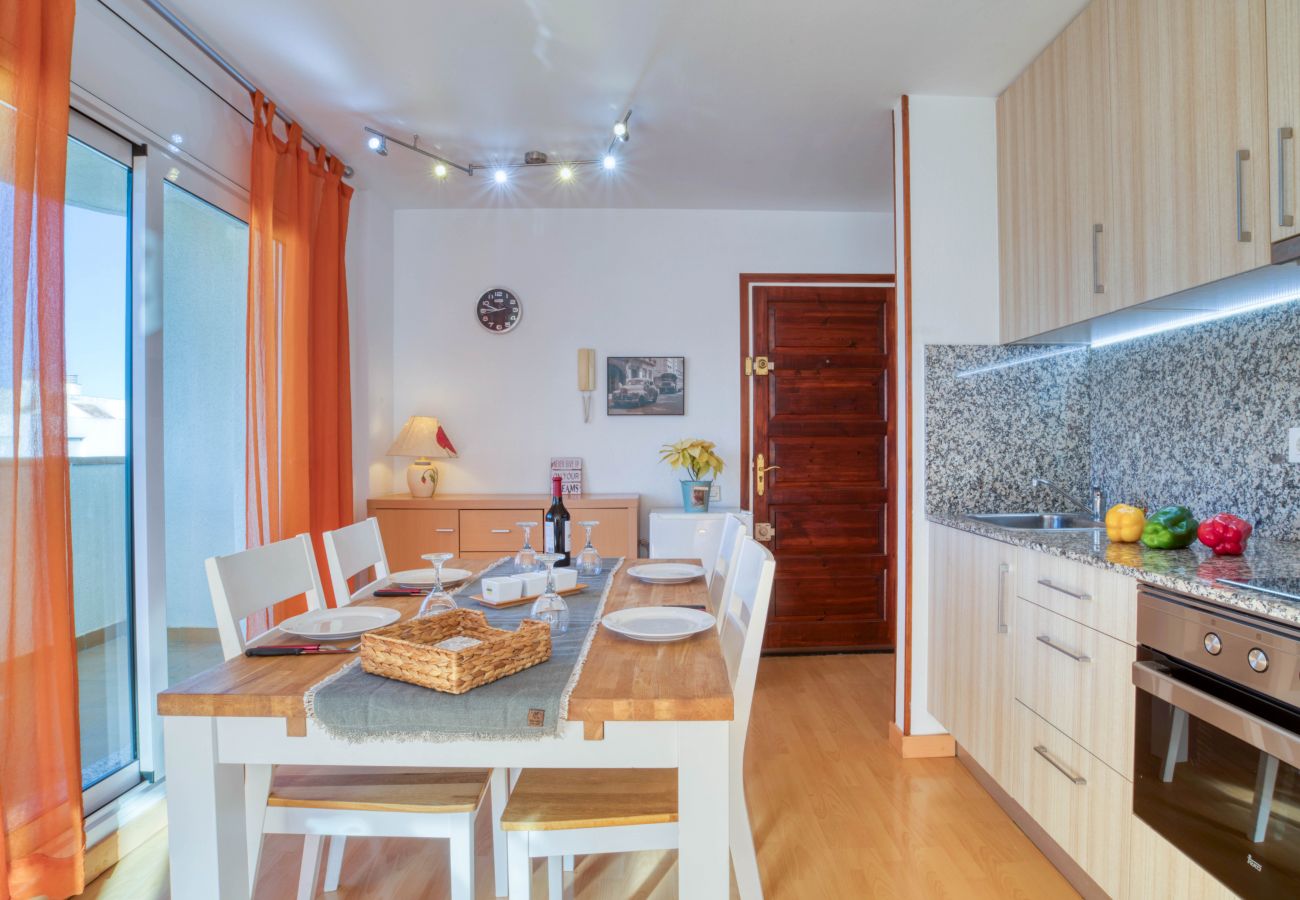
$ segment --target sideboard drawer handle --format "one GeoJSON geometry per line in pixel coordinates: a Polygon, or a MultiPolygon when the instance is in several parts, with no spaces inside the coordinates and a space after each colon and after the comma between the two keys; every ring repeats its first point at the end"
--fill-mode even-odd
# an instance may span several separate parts
{"type": "Polygon", "coordinates": [[[1078,600],[1086,601],[1091,600],[1091,595],[1087,593],[1077,592],[1057,585],[1048,579],[1038,579],[1037,583],[1049,589],[1071,597],[1078,600]]]}
{"type": "Polygon", "coordinates": [[[491,533],[496,534],[509,534],[511,529],[501,528],[495,528],[491,529],[491,533]]]}
{"type": "Polygon", "coordinates": [[[437,533],[454,533],[456,529],[452,528],[436,528],[435,531],[437,533]]]}

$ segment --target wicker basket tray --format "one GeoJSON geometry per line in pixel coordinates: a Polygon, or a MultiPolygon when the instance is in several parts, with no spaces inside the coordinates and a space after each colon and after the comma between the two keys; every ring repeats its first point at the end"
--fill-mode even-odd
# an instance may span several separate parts
{"type": "Polygon", "coordinates": [[[550,659],[552,645],[548,624],[534,620],[524,620],[516,632],[489,627],[482,611],[461,608],[380,628],[362,635],[360,657],[365,672],[453,694],[461,694],[550,659]],[[480,643],[460,650],[450,650],[433,646],[453,636],[479,639],[480,643]]]}

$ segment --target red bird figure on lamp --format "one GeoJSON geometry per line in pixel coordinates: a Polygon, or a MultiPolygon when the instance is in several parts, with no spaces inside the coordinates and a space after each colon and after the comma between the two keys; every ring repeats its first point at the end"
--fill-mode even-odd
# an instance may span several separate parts
{"type": "Polygon", "coordinates": [[[458,456],[456,449],[446,434],[445,430],[439,424],[436,434],[436,440],[438,445],[447,452],[448,456],[454,458],[458,456]]]}

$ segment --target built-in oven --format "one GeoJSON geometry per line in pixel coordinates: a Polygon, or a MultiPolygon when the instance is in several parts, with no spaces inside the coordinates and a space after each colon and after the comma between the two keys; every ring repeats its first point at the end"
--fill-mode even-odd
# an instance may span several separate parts
{"type": "Polygon", "coordinates": [[[1247,898],[1300,898],[1300,628],[1144,584],[1138,593],[1138,652],[1132,679],[1136,689],[1133,812],[1231,890],[1247,898]]]}

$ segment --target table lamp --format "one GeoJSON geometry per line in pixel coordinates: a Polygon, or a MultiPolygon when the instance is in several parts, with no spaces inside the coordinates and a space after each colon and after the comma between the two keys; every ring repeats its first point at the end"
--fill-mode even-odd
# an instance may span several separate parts
{"type": "Polygon", "coordinates": [[[455,458],[459,455],[436,418],[425,416],[411,416],[386,454],[416,458],[407,468],[406,475],[410,495],[414,498],[430,498],[435,493],[439,474],[431,457],[455,458]]]}

